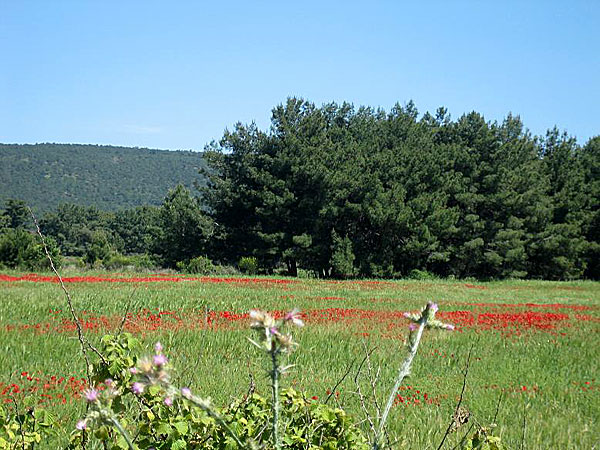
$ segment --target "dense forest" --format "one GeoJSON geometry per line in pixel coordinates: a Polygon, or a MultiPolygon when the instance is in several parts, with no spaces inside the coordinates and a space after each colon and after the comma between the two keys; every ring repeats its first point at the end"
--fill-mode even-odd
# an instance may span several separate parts
{"type": "Polygon", "coordinates": [[[115,210],[142,205],[159,205],[168,190],[179,183],[192,187],[195,182],[202,182],[197,173],[205,165],[201,153],[186,151],[170,151],[94,145],[48,144],[21,145],[0,144],[0,202],[9,199],[26,199],[28,204],[37,212],[46,212],[55,208],[61,203],[71,203],[83,205],[93,205],[104,210],[115,210]]]}
{"type": "MultiPolygon", "coordinates": [[[[262,131],[254,124],[238,124],[204,152],[207,166],[197,178],[209,183],[193,192],[180,185],[170,191],[161,204],[113,212],[65,203],[42,218],[42,228],[64,254],[78,255],[91,264],[116,253],[149,255],[165,267],[184,267],[200,257],[231,267],[250,260],[265,274],[284,270],[292,276],[302,270],[321,277],[404,277],[418,274],[448,277],[565,279],[600,278],[600,137],[592,138],[581,147],[575,139],[553,127],[542,137],[531,136],[517,116],[509,115],[502,123],[488,122],[476,111],[452,120],[444,108],[421,116],[412,102],[386,111],[335,103],[318,106],[301,99],[292,98],[273,109],[270,130],[262,131]]],[[[21,207],[14,201],[6,206],[3,219],[5,229],[13,229],[21,207]]]]}

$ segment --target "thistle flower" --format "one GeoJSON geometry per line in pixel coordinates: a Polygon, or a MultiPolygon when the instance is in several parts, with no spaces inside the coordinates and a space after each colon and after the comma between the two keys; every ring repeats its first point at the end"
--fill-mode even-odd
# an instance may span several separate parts
{"type": "Polygon", "coordinates": [[[164,400],[164,404],[169,407],[171,407],[173,405],[173,401],[172,397],[166,397],[164,400]]]}
{"type": "Polygon", "coordinates": [[[139,360],[138,366],[140,371],[145,374],[149,373],[153,371],[153,363],[150,359],[146,358],[143,358],[139,360]]]}
{"type": "Polygon", "coordinates": [[[137,395],[141,395],[143,392],[145,387],[143,383],[139,382],[135,382],[132,386],[132,392],[137,395]]]}
{"type": "Polygon", "coordinates": [[[155,346],[154,347],[156,353],[159,354],[162,352],[163,348],[162,344],[160,342],[156,342],[155,346]]]}
{"type": "Polygon", "coordinates": [[[80,430],[81,431],[86,429],[87,427],[87,420],[83,419],[81,420],[79,420],[76,425],[76,429],[80,430]]]}
{"type": "Polygon", "coordinates": [[[250,327],[254,329],[267,328],[273,328],[276,324],[275,319],[269,314],[265,312],[258,310],[250,310],[250,316],[251,322],[250,327]]]}
{"type": "Polygon", "coordinates": [[[301,318],[300,311],[298,308],[294,308],[293,310],[287,313],[284,317],[284,321],[288,322],[289,321],[294,325],[300,327],[304,326],[304,322],[301,318]]]}
{"type": "Polygon", "coordinates": [[[192,395],[191,391],[189,388],[185,387],[181,389],[181,394],[184,398],[189,399],[192,395]]]}
{"type": "Polygon", "coordinates": [[[95,389],[87,389],[84,394],[87,401],[90,403],[94,402],[98,400],[99,392],[95,389]]]}
{"type": "Polygon", "coordinates": [[[277,340],[283,349],[289,351],[292,349],[295,344],[292,339],[292,335],[287,335],[279,334],[279,332],[276,336],[277,340]]]}
{"type": "Polygon", "coordinates": [[[167,362],[167,358],[165,355],[161,354],[158,354],[153,357],[153,362],[154,366],[159,367],[160,367],[164,366],[167,362]]]}

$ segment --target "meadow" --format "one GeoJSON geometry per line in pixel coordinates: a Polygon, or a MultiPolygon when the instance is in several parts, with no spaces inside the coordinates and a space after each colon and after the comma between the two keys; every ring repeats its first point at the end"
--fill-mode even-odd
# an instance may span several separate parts
{"type": "MultiPolygon", "coordinates": [[[[600,284],[592,282],[558,282],[524,281],[480,282],[455,280],[435,281],[338,281],[279,278],[215,278],[157,274],[65,273],[65,280],[89,341],[97,345],[104,334],[116,332],[121,326],[142,340],[149,353],[156,341],[161,341],[176,370],[174,384],[189,387],[223,405],[245,394],[253,382],[258,392],[268,397],[267,361],[248,341],[248,311],[256,307],[277,314],[298,306],[307,325],[294,334],[300,346],[288,359],[295,366],[282,382],[304,392],[314,401],[334,402],[350,412],[366,433],[370,432],[366,413],[372,416],[385,401],[405,352],[408,323],[402,312],[418,310],[432,299],[439,304],[438,318],[457,327],[453,332],[433,331],[425,333],[409,379],[399,390],[389,421],[389,431],[396,448],[436,449],[451,419],[462,387],[467,355],[471,356],[462,406],[470,413],[469,422],[448,436],[444,448],[452,449],[471,425],[496,423],[495,432],[509,449],[585,449],[600,444],[600,345],[600,284]],[[367,353],[371,357],[360,366],[367,353]]],[[[86,372],[74,325],[62,291],[49,274],[38,275],[4,271],[0,276],[0,401],[8,405],[20,405],[27,396],[56,413],[61,425],[52,448],[64,444],[85,408],[81,395],[86,386],[86,372]]]]}

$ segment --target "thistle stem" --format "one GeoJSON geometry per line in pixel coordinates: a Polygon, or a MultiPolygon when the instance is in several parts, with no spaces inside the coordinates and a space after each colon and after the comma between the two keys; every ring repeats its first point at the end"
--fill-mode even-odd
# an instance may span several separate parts
{"type": "Polygon", "coordinates": [[[247,446],[243,444],[237,434],[225,421],[210,405],[207,401],[192,395],[190,396],[184,398],[186,398],[195,405],[199,407],[204,411],[218,423],[234,440],[239,447],[240,448],[247,448],[247,446]]]}
{"type": "Polygon", "coordinates": [[[271,377],[272,392],[273,412],[273,417],[272,430],[275,450],[281,450],[281,444],[278,427],[279,417],[279,378],[280,372],[277,358],[278,354],[278,350],[274,343],[270,352],[272,364],[271,377]]]}
{"type": "Polygon", "coordinates": [[[405,378],[409,375],[412,363],[417,351],[422,335],[427,323],[428,318],[428,314],[423,314],[419,322],[419,327],[409,349],[409,353],[401,366],[393,388],[388,399],[386,406],[380,420],[378,428],[373,440],[373,450],[377,450],[381,448],[380,443],[385,425],[390,411],[394,401],[396,393],[405,378]]]}
{"type": "Polygon", "coordinates": [[[134,447],[130,437],[126,430],[125,430],[117,419],[113,417],[109,419],[121,435],[122,435],[126,442],[130,450],[135,450],[135,447],[134,447]]]}

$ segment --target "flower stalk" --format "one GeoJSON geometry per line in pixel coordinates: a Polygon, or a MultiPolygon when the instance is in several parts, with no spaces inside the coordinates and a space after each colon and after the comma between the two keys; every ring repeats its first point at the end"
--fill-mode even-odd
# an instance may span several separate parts
{"type": "Polygon", "coordinates": [[[269,373],[271,381],[272,397],[272,412],[273,416],[272,425],[272,437],[275,450],[281,450],[282,445],[279,430],[279,417],[280,413],[279,390],[280,376],[291,366],[280,367],[279,357],[281,353],[290,352],[298,345],[293,340],[291,334],[284,334],[279,330],[288,325],[292,325],[302,327],[304,323],[301,318],[299,310],[295,309],[285,315],[282,320],[277,321],[269,314],[262,311],[252,310],[250,313],[251,322],[250,327],[258,332],[260,338],[259,342],[249,339],[255,346],[269,354],[271,362],[271,369],[269,373]]]}
{"type": "Polygon", "coordinates": [[[406,377],[410,374],[411,366],[418,349],[425,328],[432,328],[450,330],[455,328],[451,325],[442,323],[434,317],[438,309],[438,304],[429,301],[420,314],[406,313],[403,315],[411,321],[409,328],[411,331],[408,342],[408,354],[400,367],[393,387],[391,391],[373,440],[373,450],[378,450],[382,448],[383,435],[385,427],[389,414],[394,402],[395,396],[400,386],[406,377]]]}

